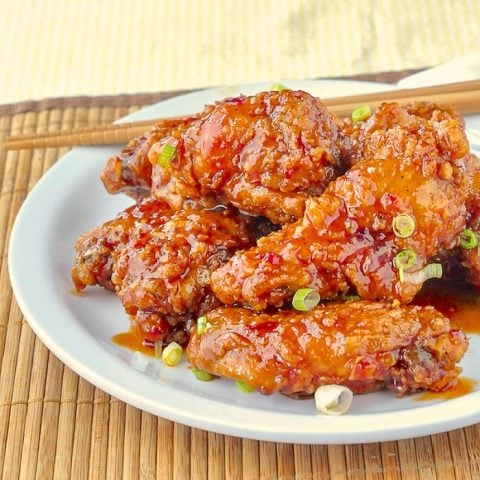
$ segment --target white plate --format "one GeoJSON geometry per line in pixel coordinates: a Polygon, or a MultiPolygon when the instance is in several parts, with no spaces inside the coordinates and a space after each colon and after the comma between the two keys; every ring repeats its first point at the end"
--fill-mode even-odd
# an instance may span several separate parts
{"type": "MultiPolygon", "coordinates": [[[[129,362],[132,352],[119,348],[111,342],[112,335],[128,329],[129,323],[119,301],[114,295],[99,288],[88,288],[83,297],[71,294],[70,271],[74,257],[74,244],[77,237],[94,226],[113,217],[131,202],[123,196],[110,196],[104,191],[98,176],[107,158],[118,149],[108,147],[74,148],[53,166],[37,184],[24,203],[14,225],[10,243],[9,264],[12,286],[20,307],[34,330],[51,351],[82,377],[123,401],[157,415],[195,427],[227,434],[263,440],[302,443],[352,443],[390,440],[430,434],[468,425],[480,421],[480,390],[448,402],[417,402],[413,397],[398,399],[388,392],[356,396],[349,414],[341,417],[328,417],[316,413],[313,400],[295,400],[279,395],[267,397],[256,393],[242,394],[230,380],[200,382],[195,379],[185,363],[175,368],[163,367],[157,380],[130,367],[129,362]]],[[[131,115],[128,120],[183,114],[200,111],[204,105],[224,96],[236,95],[239,91],[249,94],[268,88],[270,84],[263,84],[201,91],[162,102],[131,115]]],[[[302,82],[286,82],[289,87],[303,89],[324,97],[385,89],[389,87],[374,84],[336,81],[306,81],[302,82]]],[[[480,338],[472,336],[470,349],[462,363],[465,375],[480,381],[480,338]]],[[[468,120],[480,128],[480,115],[468,120]]]]}

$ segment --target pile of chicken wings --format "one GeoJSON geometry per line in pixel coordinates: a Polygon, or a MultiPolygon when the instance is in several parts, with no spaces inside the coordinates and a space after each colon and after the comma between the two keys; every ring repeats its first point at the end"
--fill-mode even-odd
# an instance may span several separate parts
{"type": "Polygon", "coordinates": [[[439,391],[453,386],[461,370],[458,364],[469,345],[465,334],[433,307],[409,305],[426,280],[459,272],[471,283],[480,287],[480,255],[476,241],[480,228],[479,159],[470,153],[462,119],[453,108],[426,103],[403,105],[387,102],[357,121],[335,117],[320,100],[305,92],[286,89],[221,100],[197,115],[161,122],[148,133],[131,141],[118,155],[109,159],[100,177],[109,193],[126,193],[136,202],[113,219],[78,238],[72,278],[78,292],[94,284],[115,291],[145,345],[177,343],[185,347],[191,366],[214,375],[235,379],[265,394],[280,392],[295,396],[310,395],[321,385],[340,384],[359,394],[387,387],[399,395],[424,389],[439,391]]]}

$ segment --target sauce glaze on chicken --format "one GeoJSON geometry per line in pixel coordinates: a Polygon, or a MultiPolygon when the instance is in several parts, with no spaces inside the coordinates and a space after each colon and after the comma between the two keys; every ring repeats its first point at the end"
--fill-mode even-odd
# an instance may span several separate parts
{"type": "Polygon", "coordinates": [[[470,154],[462,119],[454,109],[421,102],[413,105],[383,104],[368,118],[359,122],[336,118],[318,99],[303,91],[281,90],[222,100],[193,116],[162,122],[109,160],[100,177],[110,193],[123,192],[135,198],[136,204],[78,239],[72,277],[78,291],[95,284],[115,291],[146,345],[176,341],[186,346],[190,364],[213,374],[240,380],[264,393],[283,392],[294,396],[312,394],[318,386],[333,383],[345,384],[358,393],[386,387],[400,395],[422,389],[441,390],[452,386],[461,370],[458,364],[469,344],[463,332],[451,327],[448,319],[432,307],[408,306],[425,281],[402,275],[394,259],[403,250],[415,251],[414,273],[434,261],[456,266],[473,284],[480,285],[480,255],[477,248],[466,251],[460,247],[459,235],[467,228],[479,233],[478,159],[470,154]],[[318,291],[324,303],[305,313],[293,310],[290,302],[296,291],[307,287],[318,291]],[[399,214],[408,214],[416,228],[409,237],[398,237],[391,225],[399,214]],[[209,327],[198,332],[196,322],[201,315],[209,327]],[[344,302],[346,294],[360,297],[362,301],[344,302]]]}

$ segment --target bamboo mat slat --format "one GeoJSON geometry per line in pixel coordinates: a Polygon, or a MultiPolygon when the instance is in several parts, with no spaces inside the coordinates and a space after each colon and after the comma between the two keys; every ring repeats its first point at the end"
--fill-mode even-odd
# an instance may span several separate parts
{"type": "MultiPolygon", "coordinates": [[[[67,479],[171,478],[257,480],[363,479],[367,480],[436,479],[480,479],[480,425],[417,439],[359,445],[295,445],[236,438],[191,428],[143,412],[118,400],[80,378],[48,351],[26,323],[13,297],[8,280],[7,259],[8,238],[16,215],[27,193],[67,149],[0,152],[0,469],[0,479],[26,478],[67,479]]],[[[67,101],[30,104],[31,110],[0,110],[0,141],[8,135],[36,131],[85,126],[109,122],[140,107],[146,96],[118,98],[87,99],[82,106],[74,98],[70,107],[67,101]]]]}

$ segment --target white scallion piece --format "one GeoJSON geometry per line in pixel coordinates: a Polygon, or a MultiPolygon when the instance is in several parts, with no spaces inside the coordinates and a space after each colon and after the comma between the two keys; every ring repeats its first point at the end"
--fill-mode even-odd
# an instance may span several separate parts
{"type": "Polygon", "coordinates": [[[176,342],[172,342],[162,350],[162,359],[165,364],[172,367],[177,365],[180,363],[183,351],[182,347],[176,342]]]}
{"type": "Polygon", "coordinates": [[[349,388],[339,385],[324,385],[317,389],[314,396],[316,408],[319,411],[328,415],[341,415],[347,412],[351,405],[353,397],[353,393],[349,388]]]}
{"type": "Polygon", "coordinates": [[[154,342],[154,355],[156,359],[160,359],[162,358],[163,346],[163,340],[159,340],[154,342]]]}
{"type": "Polygon", "coordinates": [[[132,356],[130,360],[130,366],[139,371],[144,373],[149,363],[149,360],[147,356],[138,351],[137,350],[132,356]]]}

